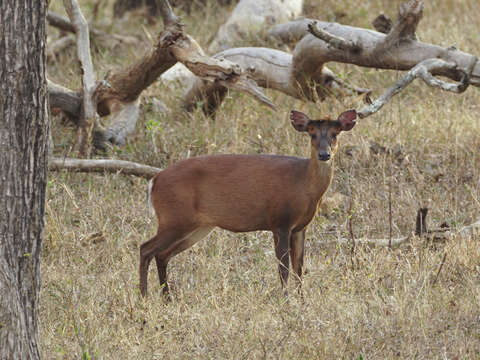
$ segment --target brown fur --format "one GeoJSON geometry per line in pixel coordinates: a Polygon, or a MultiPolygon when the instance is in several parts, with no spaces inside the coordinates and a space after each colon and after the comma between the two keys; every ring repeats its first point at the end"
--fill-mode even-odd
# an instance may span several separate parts
{"type": "Polygon", "coordinates": [[[301,119],[301,129],[292,121],[295,128],[300,131],[307,131],[311,137],[311,158],[307,159],[287,156],[269,155],[230,155],[202,156],[181,161],[160,172],[153,180],[151,199],[158,221],[158,230],[156,235],[140,247],[140,288],[143,296],[147,294],[147,274],[149,262],[155,255],[160,283],[165,285],[164,290],[168,291],[166,272],[166,267],[170,258],[191,246],[209,233],[215,226],[235,232],[244,232],[260,230],[271,230],[274,235],[276,255],[281,264],[279,269],[283,286],[287,284],[290,253],[293,268],[299,281],[301,277],[304,251],[305,228],[314,217],[323,196],[330,184],[333,173],[333,156],[337,146],[335,136],[342,130],[338,121],[314,121],[301,119]],[[332,161],[321,161],[317,158],[322,151],[331,153],[332,161]]]}

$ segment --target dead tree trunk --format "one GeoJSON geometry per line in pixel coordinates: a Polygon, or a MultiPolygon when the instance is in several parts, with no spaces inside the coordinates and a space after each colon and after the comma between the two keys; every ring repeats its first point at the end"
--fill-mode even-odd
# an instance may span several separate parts
{"type": "Polygon", "coordinates": [[[0,293],[0,359],[39,359],[37,314],[40,284],[40,257],[42,234],[44,223],[47,169],[48,112],[45,73],[46,52],[45,48],[46,36],[45,21],[47,1],[31,1],[23,2],[1,1],[0,6],[0,96],[0,293]]]}

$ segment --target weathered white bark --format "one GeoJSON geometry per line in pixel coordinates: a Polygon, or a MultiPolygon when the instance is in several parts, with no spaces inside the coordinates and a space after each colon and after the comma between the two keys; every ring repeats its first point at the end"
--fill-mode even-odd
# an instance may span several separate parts
{"type": "MultiPolygon", "coordinates": [[[[311,19],[303,19],[273,27],[269,33],[274,36],[287,42],[300,40],[294,51],[294,60],[296,71],[309,73],[320,68],[323,64],[332,61],[352,64],[365,67],[396,70],[408,70],[425,59],[438,58],[448,62],[456,63],[457,67],[466,71],[471,61],[473,55],[466,53],[454,48],[444,48],[436,45],[425,43],[410,39],[405,39],[387,50],[384,45],[387,35],[371,30],[359,28],[329,22],[316,21],[318,27],[332,35],[353,42],[362,48],[360,52],[343,51],[316,37],[308,32],[308,25],[315,21],[311,19]],[[383,49],[380,53],[377,49],[383,49]]],[[[477,62],[472,72],[471,85],[480,86],[480,62],[477,62]]],[[[442,69],[432,75],[442,75],[458,81],[458,72],[442,69]]]]}
{"type": "Polygon", "coordinates": [[[414,80],[414,79],[419,78],[432,87],[436,87],[446,91],[457,93],[462,93],[468,88],[471,75],[474,66],[477,61],[477,57],[472,57],[470,65],[466,73],[460,70],[461,82],[457,84],[448,83],[437,78],[432,75],[433,72],[444,71],[458,71],[456,64],[438,59],[428,59],[421,62],[414,67],[401,79],[391,87],[381,96],[371,104],[361,109],[357,113],[360,118],[364,118],[373,114],[380,110],[391,98],[400,92],[414,80]]]}
{"type": "MultiPolygon", "coordinates": [[[[370,90],[350,85],[336,76],[331,70],[324,66],[319,73],[314,75],[315,83],[313,90],[310,83],[299,83],[291,75],[293,68],[293,56],[283,51],[267,48],[246,47],[248,48],[232,48],[215,55],[214,57],[226,59],[238,64],[243,68],[251,69],[249,76],[261,87],[276,90],[293,97],[300,99],[323,99],[327,96],[338,91],[350,93],[369,93],[370,90]]],[[[205,113],[212,115],[220,104],[222,99],[221,94],[226,90],[218,84],[212,84],[199,79],[195,79],[186,94],[184,104],[185,108],[189,110],[193,109],[202,100],[205,113]]]]}
{"type": "Polygon", "coordinates": [[[83,159],[61,158],[50,158],[48,167],[50,171],[60,171],[64,170],[76,172],[98,172],[119,173],[127,175],[132,175],[146,178],[148,179],[153,177],[162,169],[128,161],[108,159],[83,159]]]}
{"type": "Polygon", "coordinates": [[[88,156],[89,152],[88,148],[90,143],[91,134],[93,127],[97,122],[97,105],[94,96],[97,87],[90,50],[90,42],[88,24],[82,13],[77,1],[75,0],[64,0],[64,6],[74,28],[77,41],[77,56],[81,67],[83,90],[83,111],[79,123],[79,130],[77,134],[76,146],[78,147],[78,151],[81,156],[88,156]]]}
{"type": "Polygon", "coordinates": [[[115,113],[115,121],[110,124],[108,128],[102,131],[95,132],[93,142],[96,148],[102,149],[105,143],[109,142],[113,144],[120,145],[124,144],[128,135],[134,132],[139,115],[140,110],[139,107],[139,100],[124,105],[119,111],[115,113]],[[99,138],[94,138],[98,136],[99,138]]]}
{"type": "Polygon", "coordinates": [[[298,17],[301,13],[303,4],[303,0],[241,0],[234,9],[231,15],[224,25],[222,25],[218,31],[216,36],[207,50],[212,54],[222,51],[237,45],[248,36],[255,36],[264,28],[271,25],[285,22],[298,17]]]}

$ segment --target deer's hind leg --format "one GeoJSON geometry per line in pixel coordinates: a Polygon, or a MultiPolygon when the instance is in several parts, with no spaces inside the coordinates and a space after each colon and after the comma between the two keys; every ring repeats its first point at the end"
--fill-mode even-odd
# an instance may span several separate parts
{"type": "Polygon", "coordinates": [[[181,240],[177,241],[174,245],[163,251],[156,253],[155,257],[160,285],[164,285],[163,290],[164,294],[168,294],[169,290],[167,279],[167,273],[166,271],[169,260],[176,255],[192,246],[196,243],[204,238],[212,231],[214,227],[199,227],[184,236],[181,240]]]}

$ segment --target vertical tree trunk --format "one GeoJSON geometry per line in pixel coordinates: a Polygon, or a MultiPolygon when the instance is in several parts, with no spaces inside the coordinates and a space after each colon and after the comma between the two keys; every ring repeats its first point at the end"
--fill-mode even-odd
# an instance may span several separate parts
{"type": "Polygon", "coordinates": [[[40,281],[39,270],[42,231],[44,227],[44,220],[47,168],[48,115],[46,82],[45,77],[45,43],[46,39],[45,22],[47,4],[46,0],[34,1],[0,1],[0,216],[0,359],[39,359],[37,327],[37,313],[40,281]]]}

